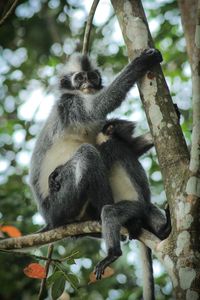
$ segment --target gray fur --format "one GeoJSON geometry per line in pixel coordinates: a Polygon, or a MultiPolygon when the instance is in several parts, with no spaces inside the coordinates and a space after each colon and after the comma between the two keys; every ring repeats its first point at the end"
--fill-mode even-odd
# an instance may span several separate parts
{"type": "MultiPolygon", "coordinates": [[[[113,119],[106,122],[102,130],[97,137],[98,147],[104,163],[108,170],[109,178],[111,178],[113,166],[118,166],[114,169],[115,173],[124,174],[119,178],[113,178],[118,182],[115,184],[111,181],[112,194],[114,195],[114,188],[122,182],[122,188],[124,185],[124,198],[118,199],[113,198],[116,203],[104,206],[101,214],[103,235],[106,243],[108,256],[98,263],[95,270],[97,278],[100,278],[105,269],[110,263],[114,261],[122,254],[120,246],[120,229],[122,225],[128,228],[130,238],[136,238],[140,234],[142,227],[152,232],[162,239],[168,236],[170,229],[167,219],[156,206],[150,203],[150,191],[147,178],[144,170],[138,159],[138,157],[152,147],[152,141],[147,139],[143,136],[136,137],[132,136],[135,125],[124,120],[113,119]],[[130,191],[130,196],[126,193],[128,188],[130,191]],[[126,199],[127,195],[130,199],[126,199]],[[127,178],[125,181],[125,175],[127,178]]],[[[141,248],[142,257],[144,272],[144,300],[154,299],[152,264],[150,250],[144,244],[141,248]]]]}
{"type": "MultiPolygon", "coordinates": [[[[108,178],[108,169],[105,165],[99,151],[95,146],[95,138],[105,122],[106,116],[120,105],[135,82],[150,68],[154,65],[162,61],[161,54],[156,50],[150,49],[145,51],[137,58],[128,64],[112,83],[108,87],[102,88],[101,81],[89,81],[89,72],[94,70],[100,74],[92,64],[87,57],[79,55],[74,58],[69,62],[67,71],[64,71],[60,79],[61,96],[54,106],[41,132],[38,137],[32,156],[30,170],[30,185],[39,209],[45,220],[46,224],[46,230],[52,228],[79,220],[92,219],[100,220],[100,214],[108,214],[109,209],[104,206],[113,204],[113,197],[108,178]],[[76,78],[73,74],[85,71],[86,76],[83,77],[85,81],[80,84],[75,82],[76,78]]],[[[141,190],[140,180],[144,175],[142,173],[134,178],[134,185],[140,197],[144,192],[143,198],[148,197],[148,187],[141,190]]],[[[139,200],[135,205],[135,215],[142,209],[138,206],[139,200]]],[[[116,209],[122,210],[121,203],[118,203],[116,209]]]]}

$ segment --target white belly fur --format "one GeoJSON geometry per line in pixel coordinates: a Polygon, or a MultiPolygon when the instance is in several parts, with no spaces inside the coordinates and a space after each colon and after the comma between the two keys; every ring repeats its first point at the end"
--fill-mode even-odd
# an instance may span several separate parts
{"type": "Polygon", "coordinates": [[[69,159],[70,160],[75,153],[82,144],[85,143],[90,142],[85,137],[82,139],[77,139],[77,136],[70,135],[66,134],[66,135],[59,138],[55,141],[51,148],[47,151],[43,161],[42,163],[40,175],[39,179],[40,191],[41,192],[43,197],[46,197],[48,194],[48,178],[51,173],[55,170],[55,168],[66,163],[69,159]]]}
{"type": "Polygon", "coordinates": [[[118,202],[122,200],[127,200],[131,201],[138,200],[138,194],[136,190],[131,182],[125,169],[118,163],[117,163],[112,167],[109,178],[112,191],[115,204],[117,202],[118,202]]]}

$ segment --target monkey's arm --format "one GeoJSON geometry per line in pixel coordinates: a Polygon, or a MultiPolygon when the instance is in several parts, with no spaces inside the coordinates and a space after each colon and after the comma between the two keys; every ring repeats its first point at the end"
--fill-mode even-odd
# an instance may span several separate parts
{"type": "MultiPolygon", "coordinates": [[[[136,137],[133,136],[135,127],[136,124],[133,122],[121,119],[110,119],[105,122],[105,123],[101,133],[97,136],[97,143],[99,147],[104,149],[103,151],[101,150],[102,153],[106,152],[105,151],[105,147],[109,148],[114,149],[119,146],[119,142],[121,142],[125,143],[128,148],[137,156],[135,157],[140,157],[154,146],[153,140],[151,135],[150,132],[144,134],[136,137]],[[102,143],[106,141],[108,143],[102,143]]],[[[107,149],[106,154],[111,153],[113,158],[113,151],[108,151],[107,149]]],[[[118,159],[118,157],[115,158],[118,159]]]]}
{"type": "Polygon", "coordinates": [[[139,157],[141,156],[153,147],[154,145],[152,137],[150,133],[146,133],[142,135],[135,138],[132,138],[131,143],[133,149],[135,154],[139,157]]]}
{"type": "Polygon", "coordinates": [[[156,64],[162,62],[162,57],[159,51],[155,49],[149,49],[144,51],[141,55],[128,64],[124,69],[117,77],[108,87],[104,89],[95,97],[94,102],[93,110],[92,112],[95,118],[100,118],[98,119],[104,118],[107,114],[111,112],[118,107],[119,107],[122,102],[125,98],[127,93],[138,79],[144,75],[147,70],[156,64]]]}

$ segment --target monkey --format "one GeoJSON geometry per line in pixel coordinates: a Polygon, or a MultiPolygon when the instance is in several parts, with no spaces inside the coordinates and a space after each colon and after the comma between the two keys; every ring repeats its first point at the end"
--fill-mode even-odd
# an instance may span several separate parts
{"type": "Polygon", "coordinates": [[[52,109],[37,139],[35,147],[31,159],[29,177],[30,185],[39,210],[45,221],[46,225],[45,230],[51,229],[72,222],[80,220],[86,207],[88,202],[94,209],[96,215],[95,218],[100,218],[101,210],[104,205],[113,203],[112,193],[106,173],[106,169],[99,152],[95,146],[95,138],[105,120],[106,116],[121,104],[130,89],[138,79],[144,75],[147,70],[162,61],[162,57],[159,51],[154,49],[149,49],[144,51],[141,55],[129,63],[108,87],[103,87],[102,83],[101,74],[94,64],[90,61],[88,56],[78,55],[72,56],[67,65],[67,69],[63,73],[60,80],[60,86],[61,94],[52,109]]]}
{"type": "MultiPolygon", "coordinates": [[[[96,139],[98,151],[99,150],[104,163],[107,169],[113,196],[114,204],[109,204],[104,206],[101,213],[102,231],[105,241],[108,255],[96,265],[95,272],[97,279],[100,279],[106,267],[118,258],[122,253],[120,246],[120,229],[122,225],[128,229],[130,239],[139,237],[142,228],[146,229],[154,234],[161,239],[167,238],[171,230],[171,223],[168,213],[165,217],[158,208],[150,202],[150,190],[146,174],[138,159],[142,155],[153,146],[152,140],[146,135],[135,137],[133,135],[135,127],[135,123],[124,120],[116,119],[112,119],[106,121],[102,129],[96,139]]],[[[144,244],[140,243],[140,247],[142,258],[146,264],[143,272],[144,282],[149,281],[152,289],[148,290],[144,286],[144,299],[154,299],[153,276],[151,252],[144,244]]]]}
{"type": "Polygon", "coordinates": [[[108,172],[100,153],[96,146],[96,137],[105,122],[107,115],[121,105],[125,99],[127,94],[136,81],[144,75],[151,68],[162,61],[162,57],[159,51],[155,49],[149,49],[144,51],[135,59],[128,64],[114,80],[109,86],[103,87],[100,71],[97,68],[90,60],[88,56],[78,55],[73,55],[70,59],[60,78],[60,95],[52,109],[36,141],[31,159],[29,175],[29,183],[40,212],[44,219],[46,224],[43,231],[52,229],[62,225],[70,224],[77,221],[86,220],[88,212],[88,219],[93,220],[100,220],[102,214],[103,208],[114,203],[113,195],[108,176],[108,172]]]}

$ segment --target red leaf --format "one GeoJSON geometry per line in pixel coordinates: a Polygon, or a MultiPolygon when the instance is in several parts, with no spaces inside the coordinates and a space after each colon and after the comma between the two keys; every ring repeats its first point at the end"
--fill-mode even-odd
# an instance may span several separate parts
{"type": "Polygon", "coordinates": [[[37,263],[32,263],[30,264],[26,267],[24,268],[24,272],[27,277],[32,278],[41,279],[46,278],[46,273],[45,268],[41,265],[37,263]]]}
{"type": "Polygon", "coordinates": [[[1,231],[6,233],[11,237],[20,237],[22,235],[20,231],[20,230],[13,226],[1,226],[0,229],[1,231]]]}

